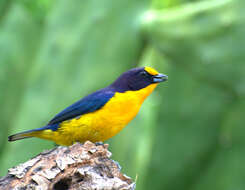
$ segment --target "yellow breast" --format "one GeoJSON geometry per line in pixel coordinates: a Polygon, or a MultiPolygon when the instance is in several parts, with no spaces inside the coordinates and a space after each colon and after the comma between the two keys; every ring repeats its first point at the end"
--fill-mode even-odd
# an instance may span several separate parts
{"type": "Polygon", "coordinates": [[[145,99],[155,88],[158,84],[152,84],[138,91],[129,91],[122,93],[117,92],[102,108],[94,112],[82,115],[81,117],[77,118],[67,121],[61,123],[59,129],[53,137],[55,141],[59,144],[69,145],[75,142],[83,142],[87,140],[94,142],[103,141],[108,139],[117,134],[121,130],[135,117],[139,110],[142,104],[145,99]]]}

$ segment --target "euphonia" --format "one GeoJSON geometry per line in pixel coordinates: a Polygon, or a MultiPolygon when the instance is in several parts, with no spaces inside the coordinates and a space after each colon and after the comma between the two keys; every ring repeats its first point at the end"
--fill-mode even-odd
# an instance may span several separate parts
{"type": "Polygon", "coordinates": [[[140,67],[131,69],[119,76],[112,84],[89,95],[76,102],[59,113],[52,119],[49,122],[46,126],[39,128],[18,133],[8,137],[9,142],[30,137],[36,137],[53,141],[57,144],[62,145],[70,145],[76,142],[80,142],[82,143],[88,140],[94,142],[104,141],[112,137],[122,130],[136,115],[145,99],[156,87],[159,83],[168,79],[168,76],[159,73],[154,69],[150,67],[140,67]]]}

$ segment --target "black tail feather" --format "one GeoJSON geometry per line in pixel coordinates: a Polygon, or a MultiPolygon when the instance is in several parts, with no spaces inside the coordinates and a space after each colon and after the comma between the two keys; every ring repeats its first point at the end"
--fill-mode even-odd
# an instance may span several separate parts
{"type": "MultiPolygon", "coordinates": [[[[37,134],[40,131],[47,130],[45,129],[49,129],[53,130],[52,125],[50,125],[52,126],[48,125],[43,127],[30,130],[15,134],[8,137],[8,141],[14,141],[23,139],[28,138],[34,137],[36,133],[37,134]]],[[[57,126],[55,125],[54,125],[55,127],[57,126]]]]}
{"type": "Polygon", "coordinates": [[[28,132],[21,132],[23,133],[18,133],[10,136],[8,137],[8,141],[11,141],[9,142],[19,140],[26,138],[28,138],[33,137],[28,135],[30,133],[28,132]]]}

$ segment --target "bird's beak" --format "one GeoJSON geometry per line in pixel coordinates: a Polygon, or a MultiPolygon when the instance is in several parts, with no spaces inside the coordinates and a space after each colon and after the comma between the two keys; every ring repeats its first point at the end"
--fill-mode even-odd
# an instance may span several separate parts
{"type": "Polygon", "coordinates": [[[155,83],[164,82],[162,81],[167,81],[168,80],[168,76],[160,73],[158,74],[153,76],[153,82],[155,83]]]}

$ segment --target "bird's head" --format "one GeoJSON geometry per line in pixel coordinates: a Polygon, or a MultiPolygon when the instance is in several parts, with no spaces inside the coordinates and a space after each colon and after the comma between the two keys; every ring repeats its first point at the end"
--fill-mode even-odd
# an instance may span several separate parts
{"type": "Polygon", "coordinates": [[[139,90],[153,84],[159,83],[167,80],[168,78],[168,76],[157,72],[156,70],[150,67],[141,67],[137,68],[134,68],[129,70],[121,75],[111,86],[111,87],[115,88],[119,91],[124,91],[133,90],[131,91],[139,90]]]}

